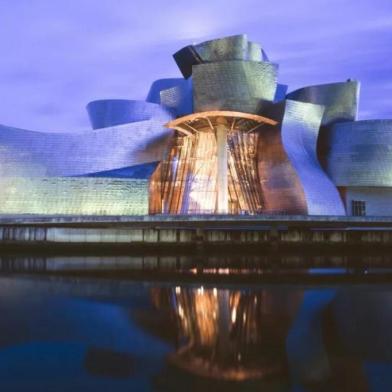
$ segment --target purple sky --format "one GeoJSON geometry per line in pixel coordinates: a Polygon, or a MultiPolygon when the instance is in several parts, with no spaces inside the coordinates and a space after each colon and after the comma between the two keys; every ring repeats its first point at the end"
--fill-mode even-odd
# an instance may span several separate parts
{"type": "Polygon", "coordinates": [[[184,45],[222,36],[246,33],[250,39],[261,43],[272,61],[280,64],[280,82],[289,84],[289,91],[307,85],[352,79],[361,80],[360,118],[392,118],[392,0],[175,0],[0,0],[0,123],[33,130],[74,131],[90,127],[84,106],[91,100],[106,98],[144,99],[153,80],[166,77],[180,77],[171,55],[184,45]]]}

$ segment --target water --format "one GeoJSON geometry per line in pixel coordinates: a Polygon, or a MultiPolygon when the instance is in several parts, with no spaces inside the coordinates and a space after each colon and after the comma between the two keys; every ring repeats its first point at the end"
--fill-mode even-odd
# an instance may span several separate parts
{"type": "MultiPolygon", "coordinates": [[[[332,283],[303,284],[297,275],[292,283],[261,283],[245,281],[241,278],[224,281],[218,277],[230,275],[232,271],[219,264],[215,269],[210,265],[203,271],[211,277],[207,279],[179,279],[179,275],[151,281],[124,278],[124,263],[117,274],[110,274],[110,280],[94,274],[97,270],[108,269],[110,264],[99,259],[73,258],[73,274],[64,274],[65,270],[69,272],[71,259],[59,258],[39,263],[34,259],[20,258],[12,271],[9,259],[3,259],[0,280],[0,391],[221,391],[392,391],[392,286],[387,283],[371,284],[366,281],[340,284],[332,283]],[[88,270],[92,274],[82,274],[81,269],[88,270]]],[[[320,268],[306,273],[342,275],[348,270],[320,268]]],[[[254,273],[238,270],[235,276],[254,273]]],[[[192,265],[188,272],[192,276],[197,274],[192,265]]]]}

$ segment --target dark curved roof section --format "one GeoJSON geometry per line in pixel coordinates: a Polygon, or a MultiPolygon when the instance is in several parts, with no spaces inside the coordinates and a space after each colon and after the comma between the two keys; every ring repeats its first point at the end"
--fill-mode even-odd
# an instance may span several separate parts
{"type": "Polygon", "coordinates": [[[325,108],[324,114],[321,122],[321,126],[328,126],[336,122],[349,121],[355,121],[357,118],[359,99],[360,82],[350,79],[345,82],[341,82],[328,84],[309,86],[294,91],[287,94],[287,99],[294,101],[298,101],[306,103],[310,103],[324,106],[325,108]]]}
{"type": "Polygon", "coordinates": [[[392,186],[392,120],[363,120],[365,121],[339,123],[334,125],[329,133],[327,141],[328,153],[326,157],[326,170],[336,186],[353,187],[366,187],[364,186],[388,187],[392,186]]]}
{"type": "Polygon", "coordinates": [[[167,110],[157,104],[143,101],[116,99],[106,99],[104,100],[98,100],[90,102],[86,107],[93,129],[99,129],[119,125],[154,119],[165,118],[165,119],[169,117],[167,110]]]}

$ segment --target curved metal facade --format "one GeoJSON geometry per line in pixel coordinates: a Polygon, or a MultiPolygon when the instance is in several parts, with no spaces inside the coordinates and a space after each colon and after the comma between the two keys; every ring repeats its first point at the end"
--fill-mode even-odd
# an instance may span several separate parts
{"type": "Polygon", "coordinates": [[[392,120],[366,120],[368,121],[348,122],[335,124],[329,133],[328,144],[328,153],[326,157],[326,167],[328,174],[336,185],[345,187],[352,186],[358,187],[367,186],[384,186],[388,187],[392,186],[392,120]]]}
{"type": "Polygon", "coordinates": [[[324,114],[321,123],[322,126],[327,126],[336,122],[347,121],[355,121],[357,117],[359,98],[359,82],[355,81],[349,81],[345,82],[310,86],[299,89],[292,92],[287,95],[287,99],[294,101],[298,101],[306,103],[311,103],[324,106],[325,108],[324,114]]]}
{"type": "Polygon", "coordinates": [[[185,78],[192,76],[193,66],[198,64],[233,60],[252,61],[268,61],[267,57],[259,44],[249,41],[246,35],[242,34],[203,42],[199,44],[186,46],[174,54],[173,56],[180,70],[185,78]]]}
{"type": "Polygon", "coordinates": [[[146,101],[151,103],[160,104],[161,102],[161,91],[175,87],[183,85],[183,84],[187,82],[182,78],[163,78],[165,79],[160,79],[156,80],[152,83],[149,91],[146,98],[146,101]]]}
{"type": "Polygon", "coordinates": [[[259,133],[259,137],[257,149],[257,157],[258,175],[264,202],[264,209],[263,213],[272,214],[307,214],[308,210],[304,191],[299,178],[283,146],[280,127],[265,127],[259,133]]]}
{"type": "Polygon", "coordinates": [[[201,64],[193,67],[193,79],[194,111],[197,112],[209,110],[229,110],[253,113],[258,113],[263,100],[273,101],[275,95],[277,83],[277,66],[271,63],[263,62],[239,61],[221,61],[223,62],[201,64]]]}
{"type": "Polygon", "coordinates": [[[81,178],[53,177],[49,178],[15,177],[0,178],[0,214],[58,214],[81,215],[141,215],[148,214],[148,180],[131,180],[104,178],[81,178]]]}
{"type": "Polygon", "coordinates": [[[324,110],[322,106],[306,103],[287,100],[283,120],[281,125],[282,133],[282,141],[289,158],[299,176],[305,195],[309,215],[345,215],[345,209],[339,194],[335,186],[325,173],[319,164],[316,151],[318,134],[324,110]]]}
{"type": "Polygon", "coordinates": [[[104,214],[145,213],[149,201],[153,211],[168,213],[192,213],[205,212],[306,214],[315,215],[342,215],[346,212],[341,199],[365,202],[378,199],[368,211],[385,211],[388,191],[378,191],[376,196],[374,189],[392,189],[392,120],[356,122],[359,97],[359,85],[357,81],[310,86],[286,94],[287,85],[277,84],[278,66],[270,62],[259,44],[249,41],[246,35],[236,35],[188,46],[173,55],[185,78],[160,79],[153,83],[145,101],[114,99],[93,101],[86,106],[94,130],[72,133],[42,133],[0,126],[0,212],[104,214]],[[173,124],[179,121],[174,131],[165,128],[165,124],[173,124]]]}
{"type": "Polygon", "coordinates": [[[168,116],[165,120],[151,120],[128,124],[82,133],[43,133],[0,126],[0,177],[44,177],[77,176],[117,169],[159,161],[165,152],[172,132],[163,127],[164,122],[172,118],[168,116]]]}
{"type": "Polygon", "coordinates": [[[99,100],[90,102],[86,107],[93,129],[99,129],[130,123],[138,122],[153,119],[161,119],[164,121],[171,118],[168,111],[160,105],[143,101],[114,99],[112,100],[99,100]]]}
{"type": "Polygon", "coordinates": [[[174,79],[161,79],[154,81],[147,96],[146,101],[158,104],[171,112],[175,116],[182,116],[193,112],[192,79],[172,78],[174,79]]]}

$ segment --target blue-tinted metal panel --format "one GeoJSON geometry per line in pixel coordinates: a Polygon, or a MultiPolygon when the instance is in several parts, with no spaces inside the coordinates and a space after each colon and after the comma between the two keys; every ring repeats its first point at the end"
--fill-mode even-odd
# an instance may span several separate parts
{"type": "Polygon", "coordinates": [[[337,123],[330,130],[326,143],[328,152],[326,156],[326,167],[329,175],[337,186],[392,186],[392,120],[368,120],[364,121],[337,123]]]}
{"type": "Polygon", "coordinates": [[[168,111],[159,105],[143,101],[125,100],[113,99],[115,100],[99,100],[90,102],[87,106],[87,109],[93,129],[99,129],[124,124],[154,119],[162,118],[164,121],[169,116],[168,111]]]}
{"type": "Polygon", "coordinates": [[[170,110],[177,117],[189,114],[193,112],[193,102],[192,83],[192,79],[191,78],[187,79],[182,79],[178,85],[171,88],[160,91],[160,99],[161,105],[170,110]]]}
{"type": "Polygon", "coordinates": [[[288,87],[287,85],[281,84],[278,83],[277,86],[275,93],[274,100],[274,102],[278,102],[284,100],[286,97],[286,95],[288,87]]]}
{"type": "Polygon", "coordinates": [[[291,100],[320,105],[325,106],[325,109],[321,125],[326,126],[330,125],[336,122],[347,121],[353,121],[357,118],[359,98],[359,93],[360,85],[358,81],[350,81],[305,87],[294,91],[288,94],[287,98],[291,100]]]}
{"type": "Polygon", "coordinates": [[[80,133],[43,133],[0,126],[0,177],[46,177],[79,176],[84,174],[111,170],[155,162],[162,159],[172,134],[171,130],[164,128],[163,124],[171,119],[170,115],[164,120],[150,120],[80,133]]]}
{"type": "Polygon", "coordinates": [[[295,169],[299,177],[304,190],[309,215],[345,215],[345,209],[339,194],[335,186],[322,169],[318,161],[316,152],[317,140],[320,125],[324,110],[323,106],[306,103],[287,100],[282,125],[282,141],[287,154],[295,169]]]}
{"type": "Polygon", "coordinates": [[[158,161],[150,163],[128,167],[106,171],[99,172],[95,173],[89,173],[82,176],[87,177],[110,178],[122,178],[145,179],[149,179],[159,163],[158,161]]]}
{"type": "Polygon", "coordinates": [[[193,67],[193,80],[194,112],[213,110],[229,110],[253,113],[259,113],[262,104],[261,100],[267,100],[272,101],[275,97],[277,74],[277,65],[270,63],[262,62],[240,61],[221,61],[223,62],[201,64],[193,67]]]}
{"type": "Polygon", "coordinates": [[[161,104],[161,92],[172,88],[186,86],[191,86],[191,82],[187,85],[187,81],[182,78],[169,78],[165,79],[159,79],[154,81],[151,86],[147,96],[146,101],[157,104],[161,104]]]}

